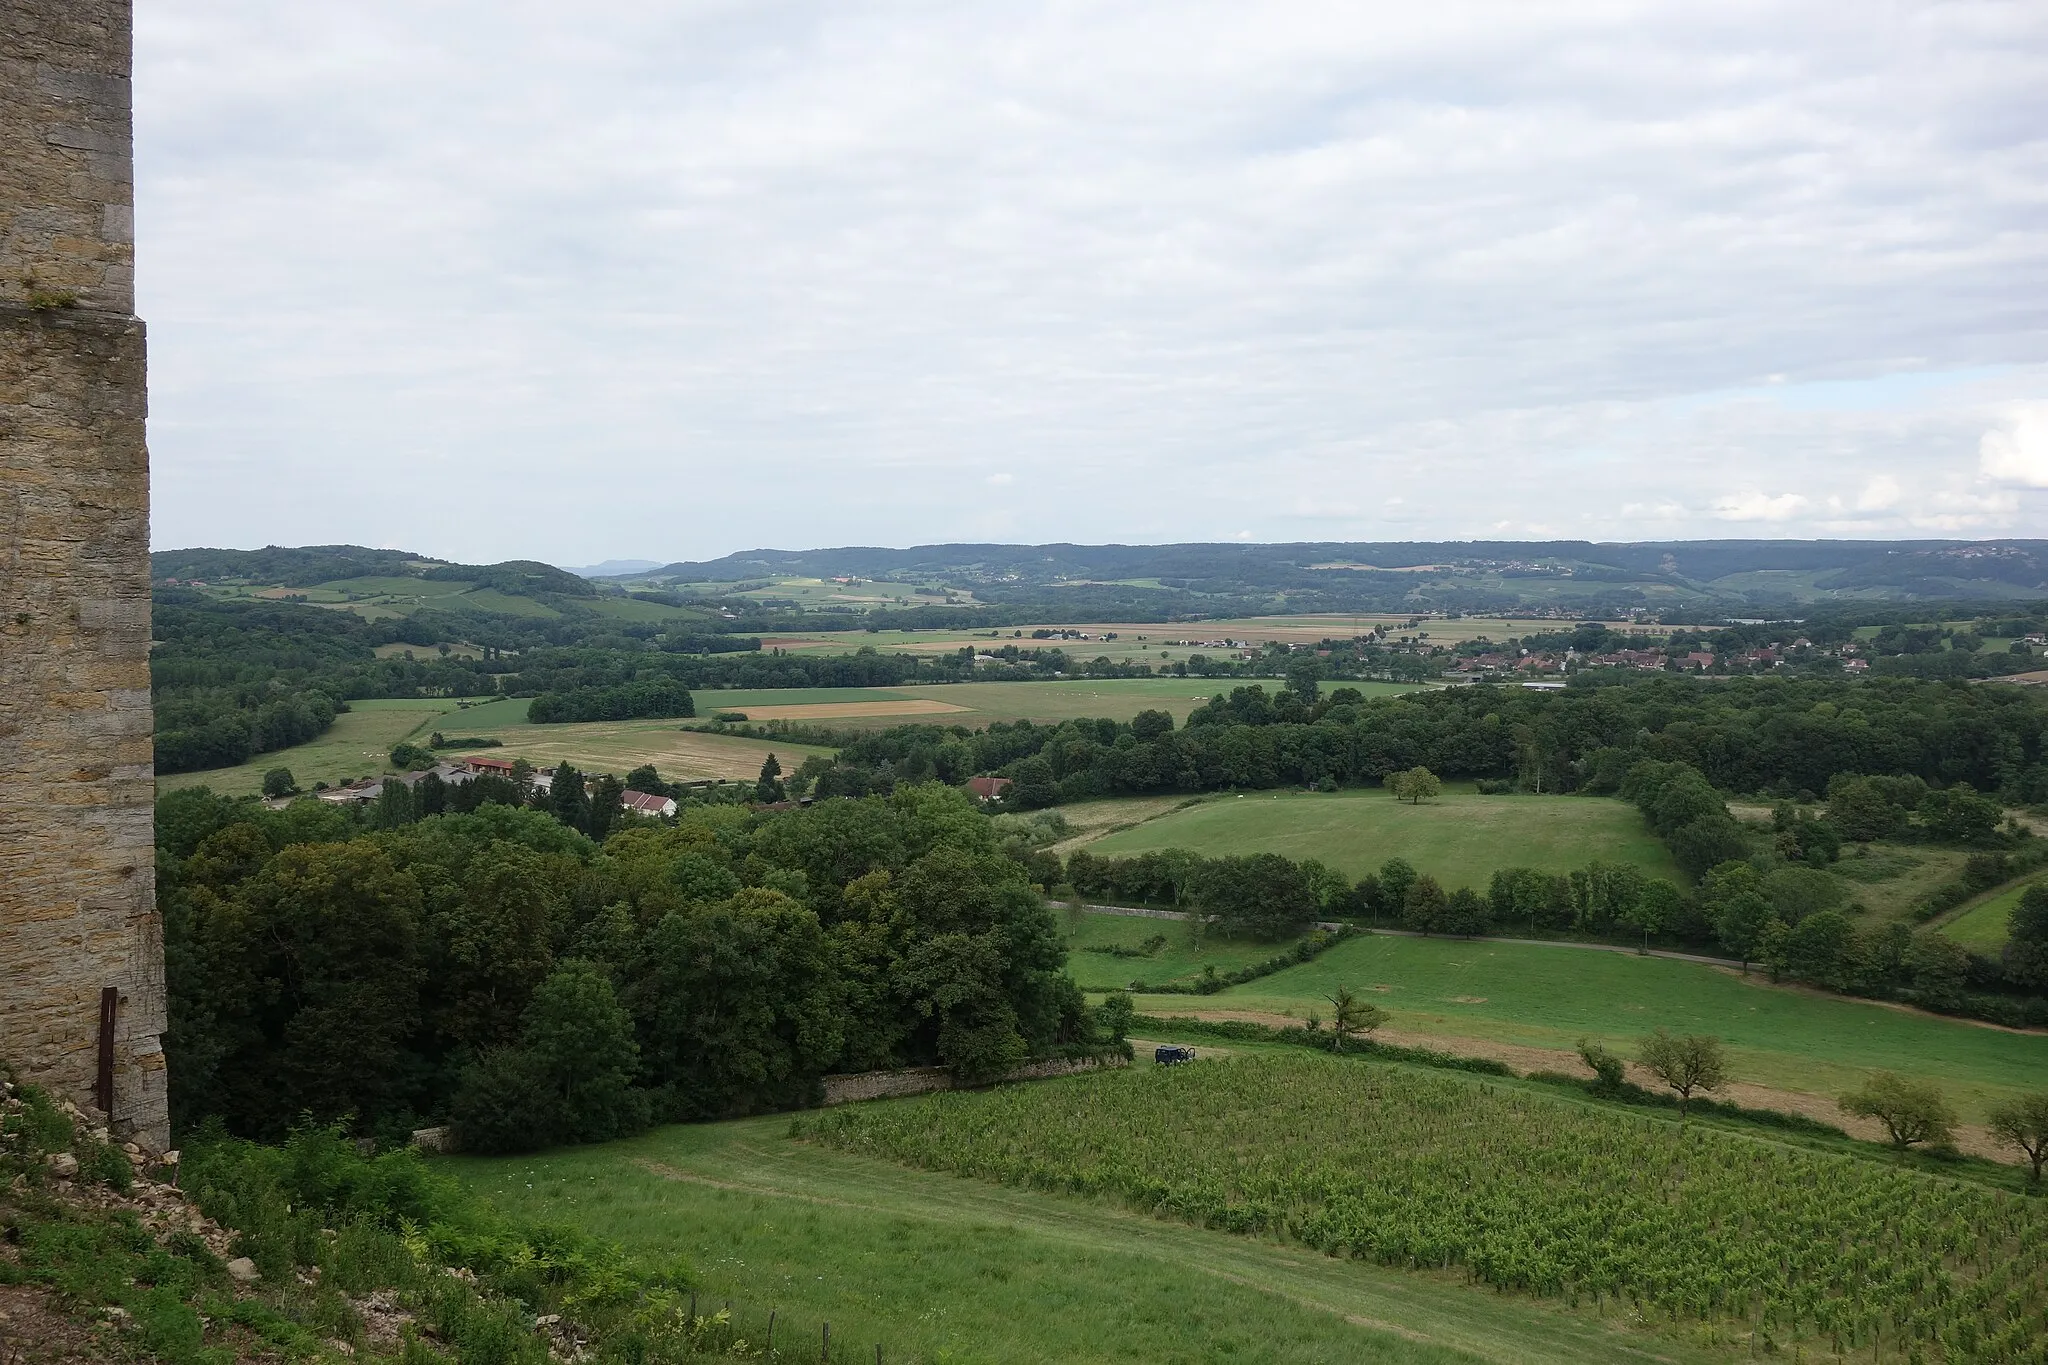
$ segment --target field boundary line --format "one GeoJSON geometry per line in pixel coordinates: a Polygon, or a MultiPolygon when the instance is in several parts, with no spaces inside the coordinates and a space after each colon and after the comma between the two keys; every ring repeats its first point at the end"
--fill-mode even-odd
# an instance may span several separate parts
{"type": "MultiPolygon", "coordinates": [[[[1747,971],[1749,965],[1732,959],[1654,948],[1644,949],[1626,945],[1591,943],[1557,940],[1536,940],[1485,935],[1475,936],[1436,935],[1415,931],[1352,924],[1348,927],[1354,932],[1385,936],[1577,949],[1655,957],[1747,971]]],[[[1189,912],[1066,901],[1048,901],[1056,907],[1110,915],[1186,921],[1195,917],[1189,912]]],[[[1313,928],[1334,932],[1347,926],[1335,921],[1314,921],[1313,928]]]]}

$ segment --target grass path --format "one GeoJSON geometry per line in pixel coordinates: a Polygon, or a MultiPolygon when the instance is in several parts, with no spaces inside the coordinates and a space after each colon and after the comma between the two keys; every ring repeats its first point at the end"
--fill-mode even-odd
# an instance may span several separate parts
{"type": "Polygon", "coordinates": [[[706,1294],[775,1303],[846,1332],[891,1343],[891,1360],[1002,1362],[1145,1360],[1179,1362],[1531,1362],[1708,1361],[1730,1357],[1567,1310],[1466,1287],[1458,1275],[1395,1271],[1136,1215],[1092,1203],[919,1171],[788,1140],[786,1118],[668,1128],[625,1142],[528,1158],[452,1160],[451,1170],[515,1214],[576,1223],[648,1256],[687,1255],[700,1268],[706,1294]]]}

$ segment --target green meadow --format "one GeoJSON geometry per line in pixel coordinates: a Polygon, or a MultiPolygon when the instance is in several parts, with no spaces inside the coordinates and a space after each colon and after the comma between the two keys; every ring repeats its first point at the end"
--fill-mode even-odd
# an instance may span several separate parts
{"type": "Polygon", "coordinates": [[[1142,1361],[1304,1365],[1337,1361],[1419,1365],[1722,1360],[1732,1356],[1661,1336],[1652,1341],[1561,1307],[1470,1288],[1459,1273],[1391,1270],[1276,1243],[1183,1225],[1085,1200],[924,1172],[791,1140],[787,1115],[664,1129],[624,1142],[520,1158],[453,1158],[439,1164],[511,1214],[588,1229],[654,1262],[685,1256],[697,1270],[703,1312],[732,1299],[757,1324],[779,1309],[778,1347],[795,1337],[817,1352],[819,1324],[831,1322],[835,1340],[884,1343],[887,1362],[1013,1363],[1142,1361]]]}
{"type": "Polygon", "coordinates": [[[2007,939],[2009,918],[2025,891],[2040,879],[2036,878],[2004,889],[1962,909],[1960,913],[1940,926],[1941,933],[1980,953],[1994,957],[2003,947],[2007,939]]]}
{"type": "Polygon", "coordinates": [[[1339,945],[1312,962],[1207,997],[1141,996],[1138,1008],[1147,1014],[1250,1014],[1304,1016],[1312,1009],[1328,1013],[1326,995],[1345,985],[1359,990],[1391,1014],[1390,1026],[1401,1031],[1570,1052],[1584,1036],[1631,1055],[1637,1038],[1657,1027],[1722,1037],[1737,1081],[1828,1096],[1857,1087],[1872,1070],[1888,1069],[1941,1082],[1968,1121],[1979,1122],[1990,1103],[2039,1086],[2048,1074],[2048,1034],[2019,1033],[1819,992],[1772,986],[1762,977],[1677,960],[1564,946],[1372,935],[1339,945]]]}
{"type": "Polygon", "coordinates": [[[1085,846],[1093,855],[1120,856],[1180,847],[1211,855],[1274,853],[1297,859],[1315,858],[1355,879],[1397,855],[1450,887],[1469,886],[1483,890],[1497,869],[1520,866],[1565,873],[1595,860],[1636,865],[1651,874],[1676,880],[1679,875],[1669,853],[1631,805],[1610,798],[1519,795],[1481,796],[1468,787],[1448,786],[1441,798],[1418,805],[1401,802],[1384,790],[1368,789],[1334,793],[1262,792],[1216,797],[1109,834],[1085,846]]]}
{"type": "Polygon", "coordinates": [[[1063,920],[1068,936],[1067,973],[1086,991],[1106,991],[1130,987],[1139,982],[1154,985],[1190,985],[1212,966],[1219,975],[1265,960],[1283,949],[1285,944],[1261,944],[1209,936],[1197,947],[1185,922],[1143,917],[1068,911],[1063,920]],[[1120,956],[1103,950],[1113,947],[1143,951],[1143,956],[1120,956]]]}

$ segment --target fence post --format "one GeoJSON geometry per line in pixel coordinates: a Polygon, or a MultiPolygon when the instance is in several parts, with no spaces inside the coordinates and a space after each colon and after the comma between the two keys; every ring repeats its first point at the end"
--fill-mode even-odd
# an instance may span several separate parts
{"type": "Polygon", "coordinates": [[[829,1321],[822,1323],[822,1337],[821,1362],[829,1362],[829,1344],[830,1334],[829,1321]]]}
{"type": "Polygon", "coordinates": [[[101,992],[97,1041],[97,1062],[94,1092],[94,1103],[112,1124],[114,1104],[115,1039],[119,1005],[119,988],[107,985],[101,992]]]}
{"type": "Polygon", "coordinates": [[[776,1311],[771,1309],[768,1321],[766,1337],[766,1350],[772,1357],[773,1347],[773,1335],[776,1319],[776,1311]]]}

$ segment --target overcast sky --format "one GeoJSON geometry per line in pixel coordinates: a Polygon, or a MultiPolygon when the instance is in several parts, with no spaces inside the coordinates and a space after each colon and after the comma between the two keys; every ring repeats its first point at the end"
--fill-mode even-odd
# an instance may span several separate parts
{"type": "Polygon", "coordinates": [[[136,75],[140,308],[150,325],[157,546],[365,542],[462,559],[704,558],[748,547],[934,542],[2048,534],[2048,4],[2018,3],[1195,3],[528,3],[524,0],[140,0],[136,75]]]}

